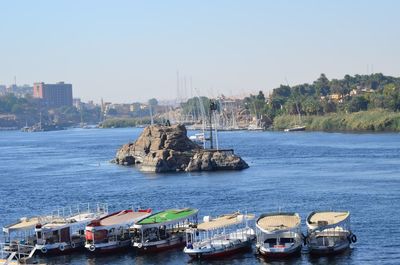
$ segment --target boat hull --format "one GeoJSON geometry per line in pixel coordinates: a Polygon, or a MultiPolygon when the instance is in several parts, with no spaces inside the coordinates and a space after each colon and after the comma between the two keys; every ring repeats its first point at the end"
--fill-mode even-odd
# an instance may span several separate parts
{"type": "Polygon", "coordinates": [[[338,254],[343,252],[350,248],[350,243],[346,242],[343,243],[338,245],[332,246],[309,246],[309,252],[311,255],[326,256],[338,254]]]}
{"type": "Polygon", "coordinates": [[[192,259],[213,259],[224,258],[238,253],[247,251],[251,249],[251,241],[247,241],[228,248],[215,249],[208,251],[198,250],[198,251],[184,248],[185,253],[189,255],[192,259]]]}
{"type": "Polygon", "coordinates": [[[287,132],[291,132],[300,131],[305,131],[306,127],[296,127],[292,128],[288,128],[283,131],[287,132]]]}
{"type": "Polygon", "coordinates": [[[72,249],[71,245],[65,245],[62,251],[59,246],[49,245],[44,245],[36,246],[37,249],[36,252],[37,253],[42,256],[61,255],[68,254],[84,250],[84,248],[83,244],[78,244],[73,248],[72,249]]]}
{"type": "Polygon", "coordinates": [[[272,248],[258,247],[257,249],[259,253],[263,256],[267,258],[287,258],[295,256],[300,255],[302,247],[302,246],[300,243],[299,245],[292,248],[286,249],[272,248]]]}
{"type": "Polygon", "coordinates": [[[173,239],[165,240],[143,244],[143,246],[140,242],[139,244],[135,243],[134,246],[138,251],[143,253],[150,252],[158,252],[176,248],[181,247],[183,247],[186,243],[184,237],[179,237],[173,239]]]}
{"type": "Polygon", "coordinates": [[[86,244],[85,247],[90,253],[96,254],[100,254],[115,253],[124,251],[130,248],[131,246],[131,242],[130,240],[126,240],[124,241],[114,242],[112,243],[94,244],[86,244]]]}

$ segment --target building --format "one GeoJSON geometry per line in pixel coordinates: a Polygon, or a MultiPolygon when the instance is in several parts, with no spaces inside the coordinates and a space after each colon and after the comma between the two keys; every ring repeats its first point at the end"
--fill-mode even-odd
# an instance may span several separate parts
{"type": "Polygon", "coordinates": [[[76,109],[80,110],[82,107],[82,102],[80,98],[73,98],[73,105],[76,109]]]}
{"type": "Polygon", "coordinates": [[[19,86],[15,84],[11,85],[7,88],[8,93],[12,93],[13,94],[17,97],[21,97],[32,96],[33,87],[25,84],[26,85],[19,86]]]}
{"type": "Polygon", "coordinates": [[[47,105],[52,107],[71,106],[73,105],[72,88],[72,84],[67,84],[63,82],[59,82],[55,84],[46,84],[42,82],[38,83],[34,83],[33,92],[33,97],[42,99],[47,105]]]}
{"type": "Polygon", "coordinates": [[[0,95],[5,95],[7,92],[7,87],[4,85],[0,85],[0,95]]]}

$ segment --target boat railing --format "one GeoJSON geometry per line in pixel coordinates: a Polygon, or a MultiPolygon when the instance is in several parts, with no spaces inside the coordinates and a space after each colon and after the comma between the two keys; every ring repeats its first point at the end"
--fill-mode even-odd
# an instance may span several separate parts
{"type": "Polygon", "coordinates": [[[29,259],[32,258],[36,249],[35,247],[31,245],[19,244],[11,245],[8,243],[0,243],[0,259],[2,259],[7,260],[5,264],[9,264],[7,263],[15,260],[20,261],[23,263],[29,259]]]}
{"type": "Polygon", "coordinates": [[[50,216],[53,220],[54,221],[58,219],[66,221],[66,219],[67,219],[73,216],[84,214],[93,213],[97,215],[106,214],[108,213],[108,204],[104,203],[91,204],[89,203],[80,203],[74,206],[60,207],[52,211],[51,216],[50,216]]]}

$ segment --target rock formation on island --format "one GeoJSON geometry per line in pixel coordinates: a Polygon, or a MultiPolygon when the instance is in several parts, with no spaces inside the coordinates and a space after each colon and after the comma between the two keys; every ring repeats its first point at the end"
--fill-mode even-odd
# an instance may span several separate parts
{"type": "Polygon", "coordinates": [[[248,168],[247,163],[238,156],[233,153],[233,150],[212,150],[204,149],[189,139],[184,125],[179,124],[174,126],[153,125],[146,127],[138,138],[134,143],[129,143],[124,145],[117,151],[115,159],[112,161],[118,164],[128,166],[137,164],[142,171],[159,172],[186,171],[204,171],[227,170],[239,170],[248,168]]]}

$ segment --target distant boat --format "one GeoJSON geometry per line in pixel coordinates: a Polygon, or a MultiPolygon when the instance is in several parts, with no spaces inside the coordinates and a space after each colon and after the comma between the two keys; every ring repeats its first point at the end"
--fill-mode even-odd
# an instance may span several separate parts
{"type": "Polygon", "coordinates": [[[288,128],[284,129],[285,132],[289,132],[300,131],[304,131],[306,128],[306,126],[296,125],[295,126],[288,128]]]}
{"type": "MultiPolygon", "coordinates": [[[[301,118],[301,114],[299,106],[297,100],[295,102],[296,109],[298,116],[298,124],[295,124],[291,127],[284,129],[285,132],[291,132],[300,131],[304,131],[306,128],[307,127],[301,124],[303,124],[301,118]]],[[[289,84],[286,85],[289,87],[289,84]]],[[[287,83],[287,80],[286,81],[287,83]]]]}
{"type": "Polygon", "coordinates": [[[357,241],[357,237],[350,231],[350,212],[346,211],[342,212],[323,211],[319,212],[312,212],[307,218],[308,235],[306,239],[310,254],[327,255],[335,254],[343,251],[349,248],[351,243],[355,243],[357,241]]]}
{"type": "Polygon", "coordinates": [[[198,144],[203,144],[205,140],[205,136],[204,133],[196,133],[195,135],[191,135],[189,138],[189,139],[198,144]]]}
{"type": "Polygon", "coordinates": [[[264,129],[258,125],[256,124],[250,124],[247,129],[247,130],[252,131],[263,131],[264,129]]]}

